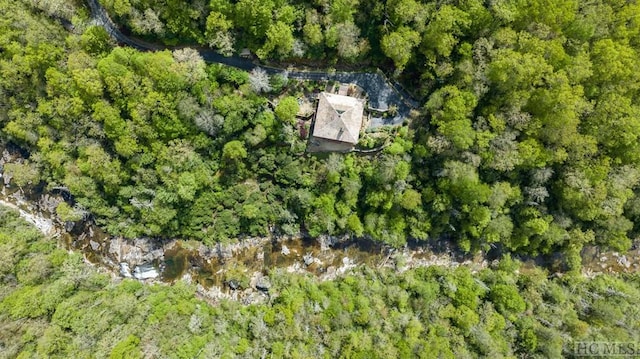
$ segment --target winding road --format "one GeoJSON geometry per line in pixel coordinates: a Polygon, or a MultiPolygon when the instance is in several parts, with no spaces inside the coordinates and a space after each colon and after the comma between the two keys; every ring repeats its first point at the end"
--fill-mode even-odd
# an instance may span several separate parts
{"type": "MultiPolygon", "coordinates": [[[[369,127],[377,127],[385,125],[400,125],[408,116],[411,110],[420,106],[413,98],[396,83],[391,81],[380,73],[342,72],[302,71],[293,70],[287,72],[289,78],[302,80],[325,81],[335,81],[343,83],[352,83],[361,87],[368,95],[370,108],[382,112],[386,111],[392,106],[396,106],[397,110],[394,116],[382,117],[372,117],[369,127]]],[[[156,51],[168,49],[170,50],[178,48],[149,43],[124,35],[110,17],[98,0],[87,0],[93,21],[104,28],[114,40],[122,44],[144,51],[156,51]]],[[[244,70],[250,71],[256,68],[261,68],[271,75],[285,73],[285,69],[275,68],[257,64],[247,59],[236,56],[226,57],[210,49],[196,48],[206,62],[223,64],[244,70]]]]}

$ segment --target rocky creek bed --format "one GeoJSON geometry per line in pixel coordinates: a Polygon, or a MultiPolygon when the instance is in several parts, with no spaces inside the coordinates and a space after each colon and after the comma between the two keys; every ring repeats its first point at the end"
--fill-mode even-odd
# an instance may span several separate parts
{"type": "MultiPolygon", "coordinates": [[[[270,296],[270,278],[282,271],[316,276],[321,280],[330,280],[362,265],[378,268],[386,267],[401,271],[417,267],[434,265],[452,267],[463,265],[475,271],[485,268],[492,258],[488,255],[468,256],[455,252],[446,240],[425,244],[413,243],[398,250],[366,239],[353,239],[347,236],[340,237],[324,236],[317,238],[287,237],[243,238],[232,244],[219,244],[209,248],[200,242],[158,238],[144,238],[128,239],[104,233],[88,216],[78,222],[64,222],[56,215],[56,208],[61,202],[70,200],[70,194],[59,188],[48,191],[40,186],[27,192],[13,184],[10,176],[3,172],[4,164],[23,161],[19,153],[0,148],[0,204],[17,209],[23,218],[37,227],[46,235],[57,240],[69,250],[82,252],[86,261],[112,273],[114,277],[133,278],[147,282],[171,283],[182,280],[194,283],[199,296],[213,304],[223,298],[238,300],[247,304],[267,300],[270,296]]],[[[588,276],[604,273],[638,271],[640,264],[640,250],[637,242],[633,249],[625,254],[614,252],[601,252],[596,246],[583,249],[583,273],[588,276]]],[[[526,259],[531,265],[542,263],[552,268],[556,265],[553,258],[526,259]]]]}

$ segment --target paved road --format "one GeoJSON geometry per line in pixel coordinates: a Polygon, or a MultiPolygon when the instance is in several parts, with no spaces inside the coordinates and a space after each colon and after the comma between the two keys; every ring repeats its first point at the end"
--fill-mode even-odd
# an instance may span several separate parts
{"type": "MultiPolygon", "coordinates": [[[[384,125],[399,125],[407,118],[411,109],[420,106],[408,93],[379,73],[339,72],[324,72],[288,71],[289,78],[305,80],[331,80],[346,83],[352,83],[362,87],[369,97],[369,107],[383,112],[393,106],[397,106],[397,114],[392,117],[372,117],[370,127],[378,127],[384,125]]],[[[94,21],[99,25],[103,26],[113,39],[120,43],[145,51],[153,51],[176,48],[147,42],[124,35],[111,19],[106,11],[97,0],[87,0],[94,21]]],[[[272,75],[284,72],[286,70],[259,65],[247,59],[235,56],[226,57],[210,49],[196,48],[205,61],[211,63],[219,63],[249,71],[259,67],[272,75]]]]}

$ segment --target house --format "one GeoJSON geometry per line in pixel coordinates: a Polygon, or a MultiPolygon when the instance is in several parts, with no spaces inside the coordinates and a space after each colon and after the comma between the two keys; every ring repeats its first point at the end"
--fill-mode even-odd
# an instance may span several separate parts
{"type": "Polygon", "coordinates": [[[318,97],[318,105],[315,118],[315,122],[311,141],[312,151],[346,151],[350,149],[358,142],[360,130],[362,125],[364,109],[364,101],[358,98],[336,94],[321,92],[318,97]]]}

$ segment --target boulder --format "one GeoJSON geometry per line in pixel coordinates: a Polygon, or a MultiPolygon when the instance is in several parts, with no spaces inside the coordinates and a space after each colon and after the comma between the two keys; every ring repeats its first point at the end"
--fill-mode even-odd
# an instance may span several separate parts
{"type": "Polygon", "coordinates": [[[13,286],[17,285],[18,283],[17,277],[13,274],[10,273],[10,274],[5,275],[2,280],[3,283],[13,286]]]}
{"type": "Polygon", "coordinates": [[[317,241],[320,243],[321,251],[325,251],[329,250],[336,245],[347,241],[351,238],[349,235],[344,235],[339,237],[327,235],[322,235],[317,238],[317,241]]]}
{"type": "Polygon", "coordinates": [[[92,240],[89,241],[90,246],[93,251],[97,251],[99,249],[100,245],[99,243],[92,240]]]}
{"type": "Polygon", "coordinates": [[[4,180],[4,184],[5,186],[9,186],[12,178],[13,176],[9,174],[5,173],[4,174],[3,178],[4,180]]]}
{"type": "Polygon", "coordinates": [[[110,255],[112,255],[115,259],[119,261],[121,257],[122,241],[123,240],[119,237],[112,237],[108,245],[108,250],[110,255]]]}
{"type": "Polygon", "coordinates": [[[47,194],[43,194],[38,201],[38,207],[43,211],[50,214],[56,214],[56,209],[60,203],[64,201],[61,196],[55,196],[47,194]]]}
{"type": "Polygon", "coordinates": [[[68,232],[72,232],[75,227],[76,223],[71,221],[66,221],[64,224],[65,231],[68,232]]]}
{"type": "Polygon", "coordinates": [[[263,292],[268,292],[271,287],[271,284],[268,278],[269,277],[262,277],[258,279],[255,286],[256,288],[257,289],[263,292]]]}
{"type": "Polygon", "coordinates": [[[307,266],[309,266],[314,263],[315,259],[314,258],[311,254],[305,254],[303,257],[304,264],[307,266]]]}
{"type": "Polygon", "coordinates": [[[623,266],[628,269],[631,265],[630,261],[629,261],[625,255],[618,257],[617,262],[622,266],[623,266]]]}
{"type": "Polygon", "coordinates": [[[123,262],[124,263],[120,263],[120,275],[123,277],[127,278],[131,278],[132,276],[130,268],[128,264],[123,262]]]}
{"type": "Polygon", "coordinates": [[[232,279],[228,281],[227,280],[227,284],[231,290],[235,290],[234,291],[240,288],[240,284],[237,280],[233,279],[232,279]]]}
{"type": "Polygon", "coordinates": [[[153,261],[157,259],[163,259],[164,255],[164,251],[161,249],[155,249],[143,255],[141,259],[142,261],[149,262],[153,261]]]}
{"type": "Polygon", "coordinates": [[[139,248],[142,253],[146,253],[150,252],[153,248],[152,242],[153,243],[155,242],[151,239],[144,237],[141,238],[135,238],[133,241],[133,246],[139,248]]]}
{"type": "Polygon", "coordinates": [[[233,257],[233,253],[231,249],[227,246],[223,246],[222,244],[218,243],[216,247],[216,253],[219,259],[226,259],[231,258],[233,257]]]}

